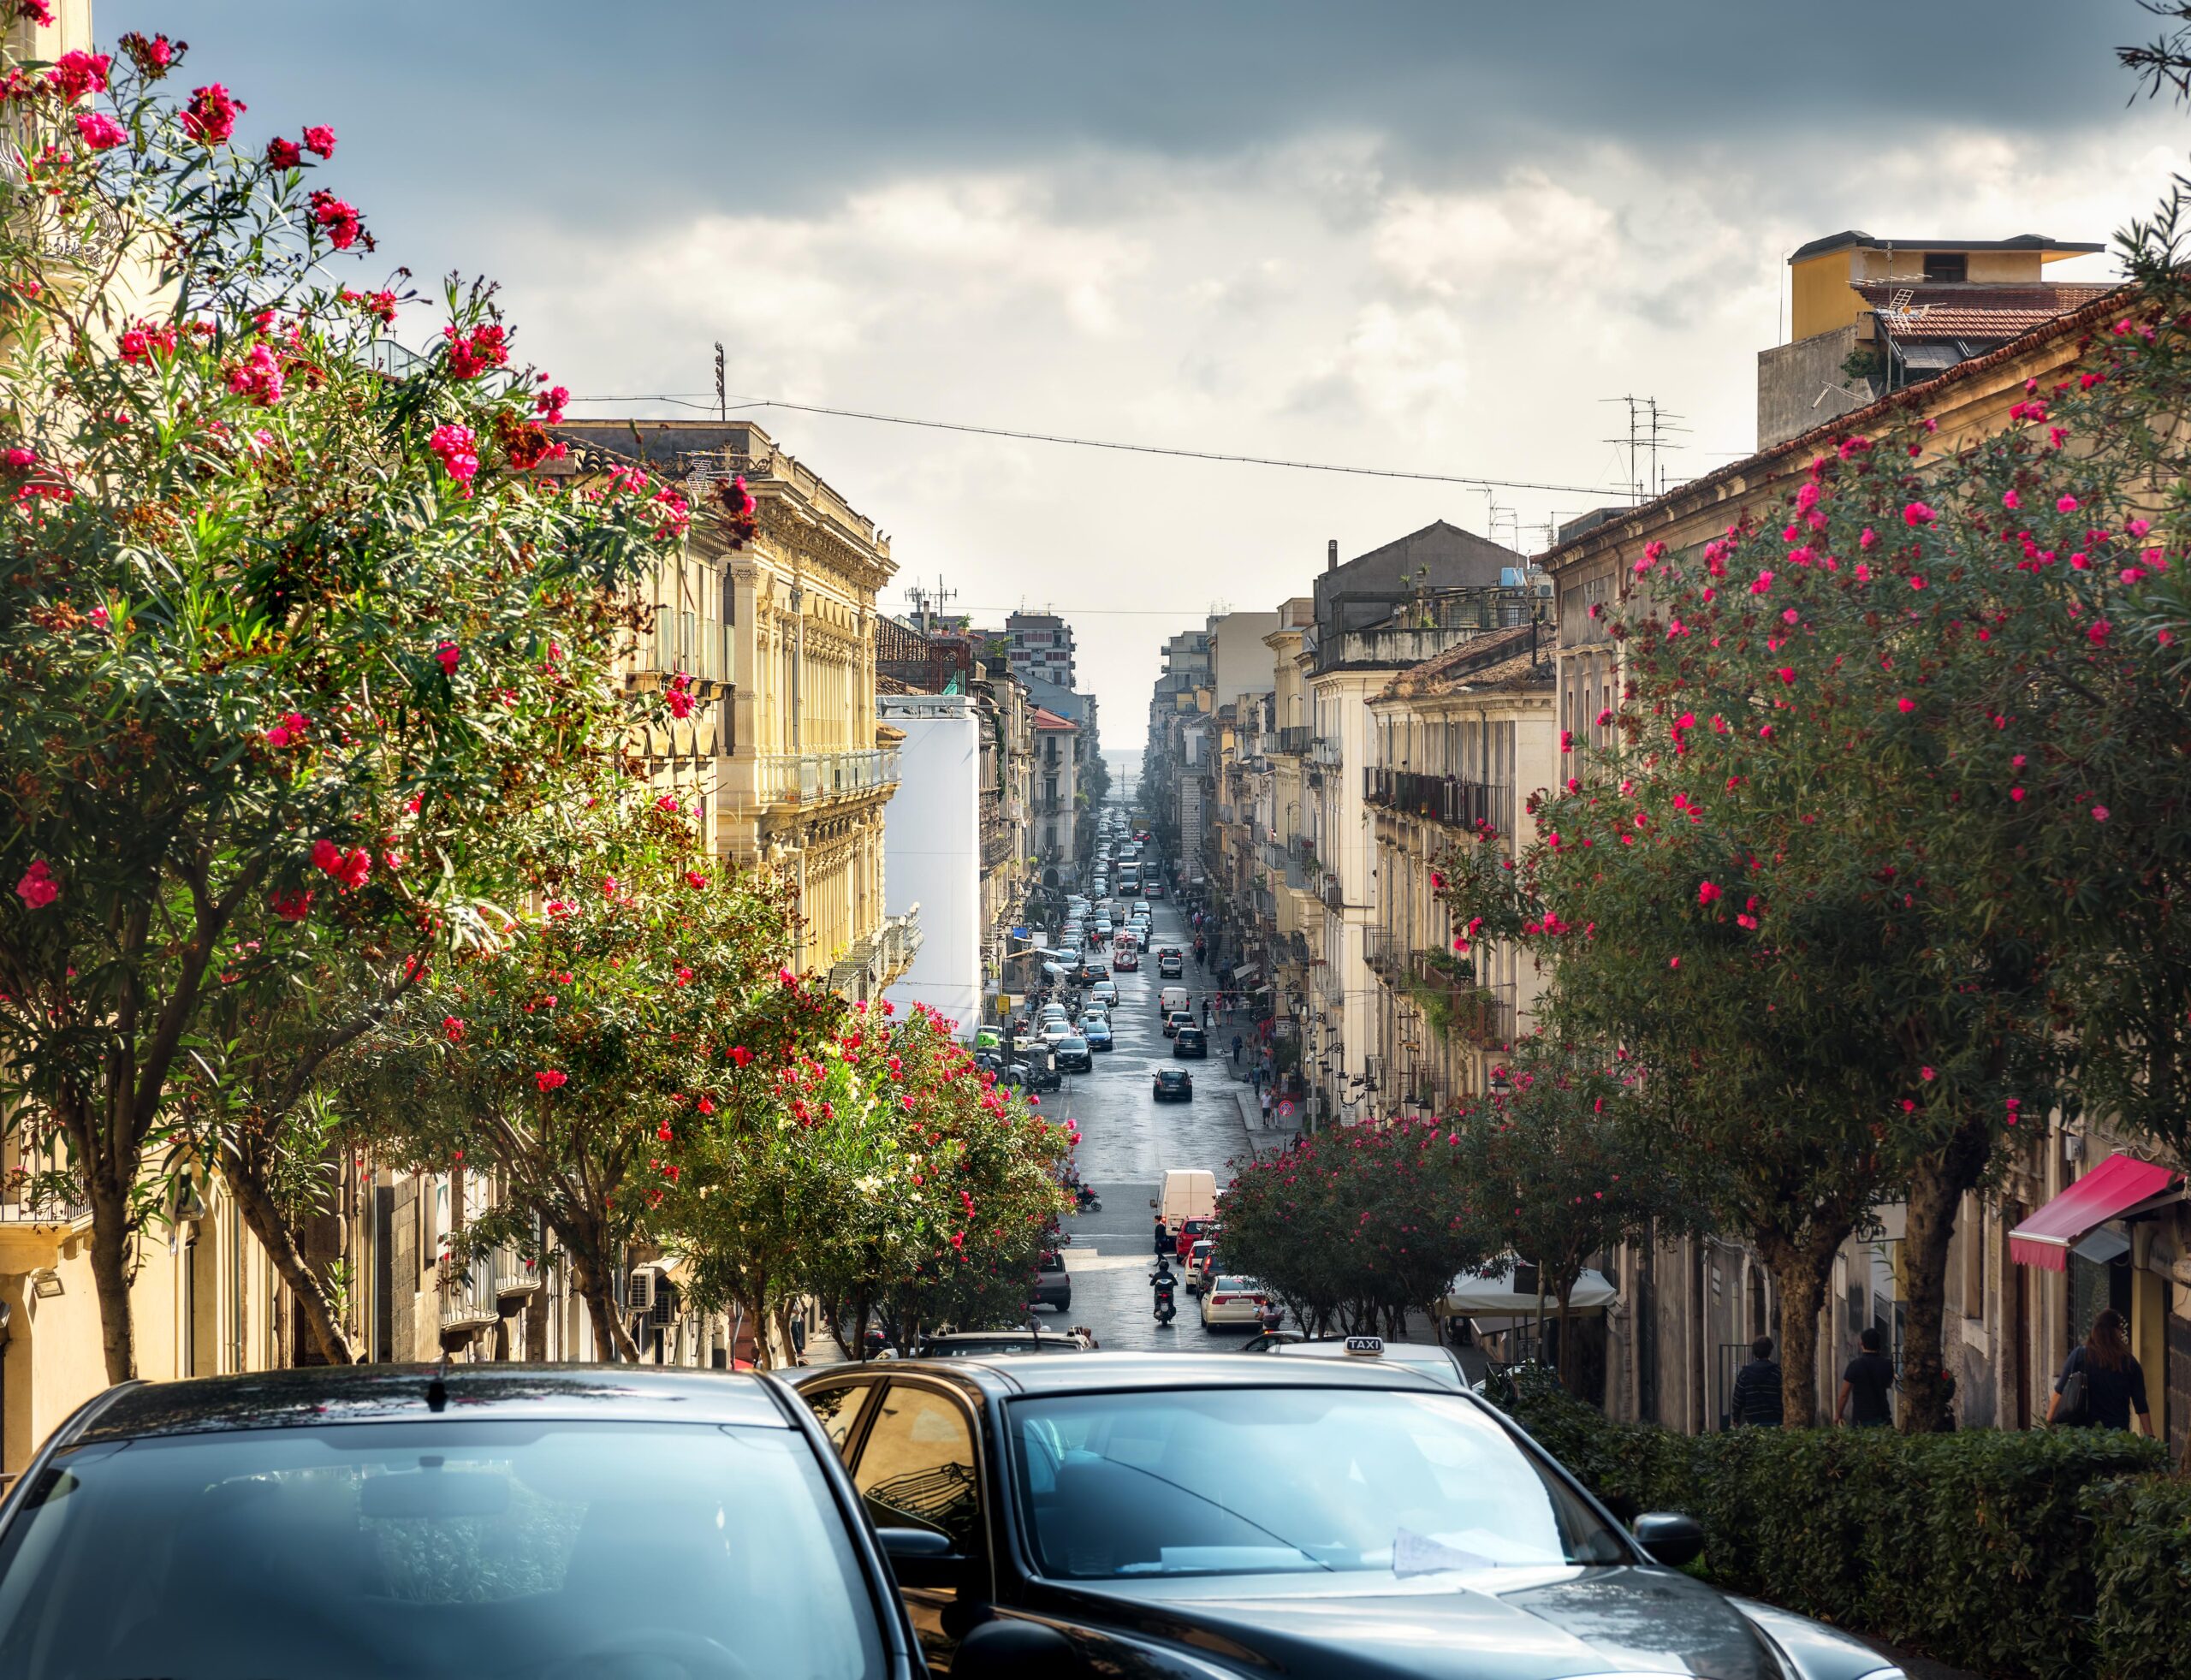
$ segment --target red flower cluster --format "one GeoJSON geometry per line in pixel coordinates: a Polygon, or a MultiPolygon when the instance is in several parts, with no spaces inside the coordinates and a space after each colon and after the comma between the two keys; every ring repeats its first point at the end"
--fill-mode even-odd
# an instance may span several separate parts
{"type": "Polygon", "coordinates": [[[172,42],[163,33],[148,39],[140,32],[132,32],[121,36],[118,45],[147,80],[158,80],[176,62],[187,50],[187,44],[172,42]]]}
{"type": "Polygon", "coordinates": [[[119,335],[117,346],[125,364],[142,365],[150,363],[155,355],[168,355],[174,352],[177,341],[176,330],[171,325],[140,322],[119,335]]]}
{"type": "Polygon", "coordinates": [[[48,864],[43,858],[33,862],[17,884],[16,891],[27,907],[33,910],[41,909],[52,904],[59,895],[58,885],[48,864]]]}
{"type": "Polygon", "coordinates": [[[57,91],[63,104],[72,104],[88,95],[105,92],[109,86],[108,71],[111,62],[110,55],[94,54],[78,50],[63,54],[47,74],[47,80],[57,91]]]}
{"type": "Polygon", "coordinates": [[[314,893],[310,888],[288,891],[277,891],[270,896],[270,905],[282,920],[293,923],[300,922],[308,917],[314,899],[314,893]]]}
{"type": "Polygon", "coordinates": [[[348,249],[363,236],[362,223],[357,209],[327,189],[318,189],[311,195],[309,205],[314,223],[328,236],[330,245],[337,251],[348,249]]]}
{"type": "Polygon", "coordinates": [[[323,838],[315,842],[311,855],[312,864],[338,882],[344,892],[353,891],[364,885],[371,872],[371,855],[362,848],[353,848],[346,852],[329,840],[323,838]]]}
{"type": "Polygon", "coordinates": [[[228,372],[229,389],[235,395],[247,397],[256,406],[268,408],[278,403],[285,389],[282,371],[269,347],[262,343],[254,346],[245,361],[233,365],[228,372]]]}
{"type": "Polygon", "coordinates": [[[537,1089],[543,1094],[556,1089],[567,1083],[567,1075],[560,1071],[551,1069],[537,1072],[534,1076],[537,1089]]]}
{"type": "Polygon", "coordinates": [[[479,468],[476,436],[469,428],[451,423],[438,426],[429,437],[429,447],[441,460],[444,469],[469,493],[469,488],[479,468]]]}
{"type": "Polygon", "coordinates": [[[509,355],[505,328],[491,323],[478,328],[467,334],[453,325],[444,329],[448,365],[452,375],[459,380],[472,380],[490,371],[507,365],[509,355]]]}
{"type": "Polygon", "coordinates": [[[194,90],[181,117],[184,130],[193,138],[208,145],[225,144],[233,134],[237,119],[248,107],[231,96],[224,86],[216,82],[194,90]]]}
{"type": "Polygon", "coordinates": [[[689,717],[697,702],[691,692],[692,678],[688,674],[680,672],[674,676],[665,695],[665,702],[674,718],[681,720],[689,717]]]}

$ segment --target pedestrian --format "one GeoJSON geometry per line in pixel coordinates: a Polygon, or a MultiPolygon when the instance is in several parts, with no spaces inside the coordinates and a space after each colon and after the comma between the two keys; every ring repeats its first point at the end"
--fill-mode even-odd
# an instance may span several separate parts
{"type": "Polygon", "coordinates": [[[1210,1000],[1206,995],[1202,1010],[1202,1026],[1206,1031],[1211,1027],[1213,1016],[1213,1006],[1210,1000]]]}
{"type": "Polygon", "coordinates": [[[1267,1089],[1261,1092],[1260,1101],[1263,1125],[1268,1127],[1272,1120],[1274,1104],[1273,1092],[1267,1089]]]}
{"type": "Polygon", "coordinates": [[[1878,1327],[1866,1327],[1860,1333],[1860,1351],[1844,1369],[1833,1419],[1837,1426],[1845,1420],[1856,1428],[1890,1427],[1893,1420],[1889,1396],[1896,1378],[1892,1362],[1882,1352],[1882,1335],[1878,1327]]]}
{"type": "Polygon", "coordinates": [[[1236,1031],[1232,1039],[1232,1055],[1233,1064],[1236,1069],[1239,1066],[1244,1048],[1244,1037],[1236,1031]]]}
{"type": "Polygon", "coordinates": [[[2152,1433],[2145,1377],[2138,1360],[2129,1350],[2123,1316],[2111,1307],[2099,1313],[2085,1341],[2071,1351],[2055,1385],[2046,1422],[2127,1430],[2150,1436],[2152,1433]]]}
{"type": "Polygon", "coordinates": [[[1774,1345],[1771,1336],[1760,1335],[1750,1345],[1751,1359],[1737,1373],[1730,1398],[1729,1413],[1732,1427],[1780,1428],[1784,1421],[1782,1366],[1773,1358],[1774,1345]]]}
{"type": "Polygon", "coordinates": [[[1155,1255],[1161,1259],[1169,1252],[1172,1245],[1172,1238],[1167,1221],[1160,1216],[1155,1221],[1155,1255]]]}

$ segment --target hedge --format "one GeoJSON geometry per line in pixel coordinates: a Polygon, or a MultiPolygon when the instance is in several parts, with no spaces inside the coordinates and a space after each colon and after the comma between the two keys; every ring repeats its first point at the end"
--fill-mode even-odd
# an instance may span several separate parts
{"type": "Polygon", "coordinates": [[[2105,1680],[2191,1680],[2191,1483],[2165,1475],[2162,1445],[2119,1432],[2093,1429],[1990,1430],[1909,1437],[1882,1430],[1738,1430],[1691,1438],[1652,1426],[1612,1422],[1540,1376],[1518,1385],[1512,1408],[1522,1425],[1624,1519],[1646,1510],[1680,1510],[1699,1519],[1707,1535],[1702,1571],[1716,1583],[1992,1677],[2099,1677],[2105,1680]]]}

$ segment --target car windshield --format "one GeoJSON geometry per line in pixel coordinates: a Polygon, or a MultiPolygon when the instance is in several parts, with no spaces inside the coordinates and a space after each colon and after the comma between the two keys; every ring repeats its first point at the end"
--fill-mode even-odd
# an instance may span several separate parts
{"type": "Polygon", "coordinates": [[[60,1453],[30,1489],[0,1545],[0,1672],[13,1680],[101,1680],[155,1675],[181,1680],[428,1680],[669,1671],[846,1680],[881,1671],[883,1656],[873,1604],[814,1456],[799,1433],[775,1428],[454,1422],[224,1432],[92,1443],[60,1453]]]}
{"type": "Polygon", "coordinates": [[[1009,1410],[1014,1482],[1040,1574],[1074,1580],[1324,1571],[1398,1574],[1632,1561],[1628,1546],[1591,1509],[1473,1404],[1458,1396],[1382,1390],[1275,1388],[1119,1392],[1013,1401],[1009,1410]]]}

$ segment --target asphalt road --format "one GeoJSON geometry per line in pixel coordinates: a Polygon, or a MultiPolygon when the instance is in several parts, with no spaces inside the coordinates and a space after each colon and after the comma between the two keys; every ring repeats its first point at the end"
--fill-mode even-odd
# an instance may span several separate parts
{"type": "Polygon", "coordinates": [[[1074,1287],[1071,1310],[1056,1317],[1091,1328],[1104,1349],[1205,1351],[1240,1340],[1246,1332],[1206,1333],[1200,1326],[1197,1301],[1181,1286],[1174,1296],[1179,1315],[1168,1330],[1155,1324],[1149,1278],[1153,1263],[1151,1203],[1167,1170],[1196,1168],[1212,1171],[1221,1187],[1263,1138],[1249,1125],[1256,1107],[1250,1088],[1232,1072],[1229,1053],[1234,1026],[1212,1027],[1210,1057],[1175,1062],[1155,1007],[1159,986],[1153,949],[1174,945],[1188,956],[1185,982],[1198,1015],[1212,979],[1197,971],[1191,957],[1192,936],[1170,899],[1155,901],[1152,949],[1138,972],[1113,975],[1120,996],[1111,1018],[1118,1048],[1096,1056],[1093,1073],[1069,1076],[1064,1090],[1042,1098],[1045,1112],[1075,1119],[1083,1135],[1077,1155],[1083,1178],[1096,1190],[1103,1208],[1068,1220],[1072,1242],[1064,1253],[1074,1287]],[[1155,1066],[1184,1066],[1195,1080],[1192,1101],[1156,1103],[1151,1091],[1155,1066]]]}

